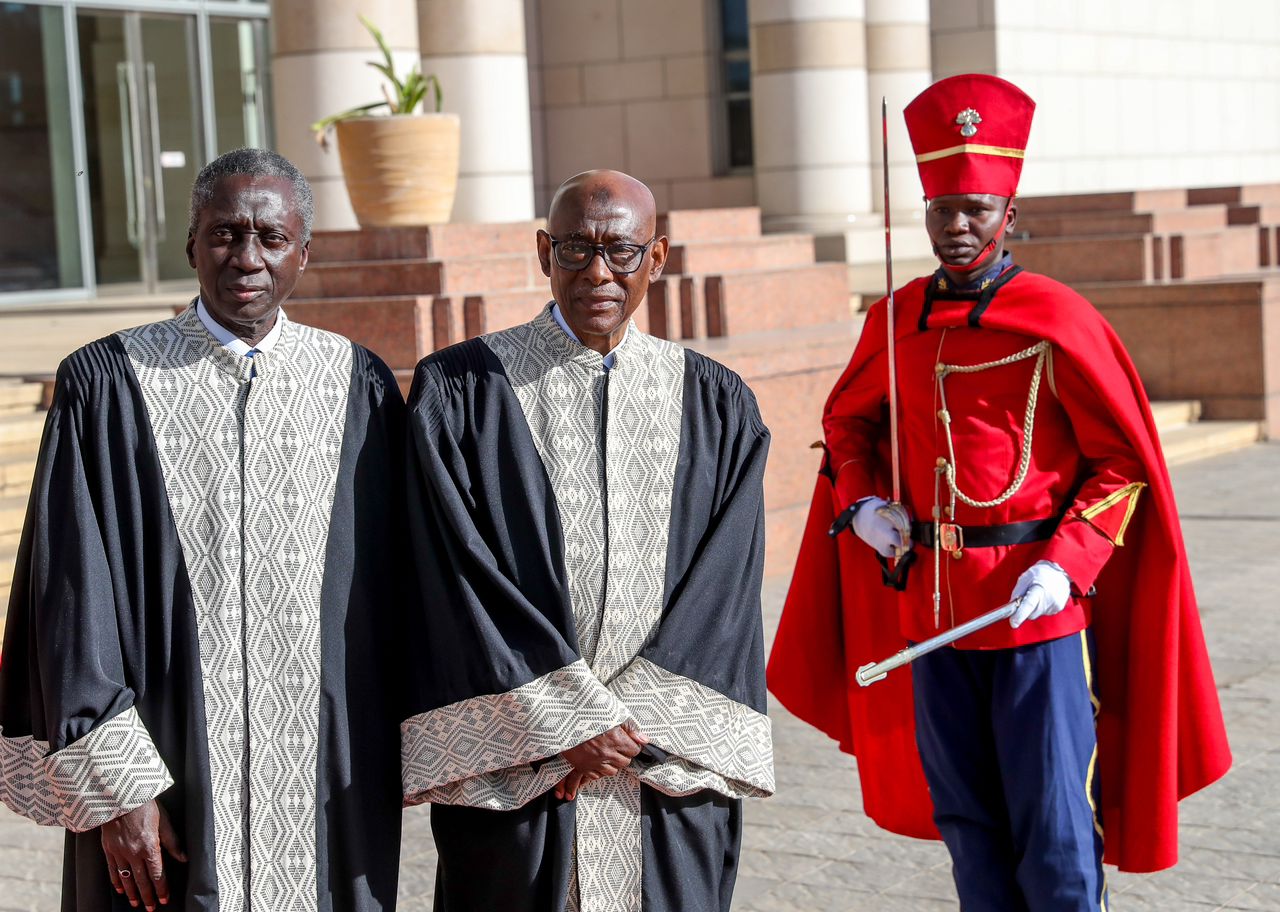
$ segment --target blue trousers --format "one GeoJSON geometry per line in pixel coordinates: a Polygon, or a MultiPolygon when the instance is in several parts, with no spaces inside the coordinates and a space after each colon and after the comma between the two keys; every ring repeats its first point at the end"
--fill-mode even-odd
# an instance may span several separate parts
{"type": "Polygon", "coordinates": [[[934,808],[934,818],[951,855],[957,890],[963,912],[1107,912],[1108,902],[1102,865],[1103,832],[1097,810],[1096,740],[1091,635],[1088,631],[1047,642],[1004,650],[941,649],[912,663],[917,741],[934,808]]]}

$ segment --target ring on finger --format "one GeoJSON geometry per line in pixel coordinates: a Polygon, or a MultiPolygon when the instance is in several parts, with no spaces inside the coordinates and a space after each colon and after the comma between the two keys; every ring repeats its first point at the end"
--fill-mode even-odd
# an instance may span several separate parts
{"type": "Polygon", "coordinates": [[[131,870],[126,868],[127,869],[118,869],[117,873],[123,878],[129,878],[133,876],[131,870]]]}

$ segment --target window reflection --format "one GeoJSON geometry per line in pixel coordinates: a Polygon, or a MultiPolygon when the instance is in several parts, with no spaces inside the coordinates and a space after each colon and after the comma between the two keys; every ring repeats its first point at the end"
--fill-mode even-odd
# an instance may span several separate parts
{"type": "Polygon", "coordinates": [[[63,12],[60,8],[0,2],[0,292],[82,286],[75,174],[63,12]]]}

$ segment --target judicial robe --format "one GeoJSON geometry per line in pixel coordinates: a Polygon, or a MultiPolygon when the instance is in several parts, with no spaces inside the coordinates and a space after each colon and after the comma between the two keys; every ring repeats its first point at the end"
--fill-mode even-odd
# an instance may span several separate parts
{"type": "Polygon", "coordinates": [[[734,373],[700,355],[629,328],[607,372],[599,354],[574,342],[554,321],[549,305],[530,323],[441,350],[419,364],[409,400],[409,487],[411,539],[423,593],[417,687],[421,710],[401,727],[406,802],[433,801],[432,822],[440,859],[437,910],[726,912],[732,895],[741,831],[741,798],[770,795],[774,786],[770,729],[765,703],[760,603],[763,551],[762,479],[769,437],[750,391],[734,373]],[[554,787],[571,769],[558,753],[630,720],[652,741],[626,772],[585,785],[572,803],[554,798],[554,787]]]}
{"type": "MultiPolygon", "coordinates": [[[[1098,752],[1106,860],[1128,871],[1152,871],[1171,866],[1177,859],[1177,801],[1222,776],[1231,762],[1170,484],[1149,405],[1135,368],[1114,331],[1086,300],[1056,281],[1014,268],[977,295],[942,294],[931,279],[919,279],[895,293],[895,346],[918,364],[920,352],[942,352],[941,331],[969,335],[973,346],[1003,337],[1006,353],[1042,339],[1052,344],[1040,399],[1071,395],[1075,402],[1042,402],[1035,427],[1037,438],[1026,488],[997,511],[957,513],[958,521],[996,524],[1060,514],[1061,522],[1049,539],[1006,547],[966,549],[959,561],[942,554],[947,581],[942,629],[1006,602],[1017,575],[1040,558],[1059,561],[1072,576],[1076,596],[1061,614],[1011,630],[1006,623],[957,644],[966,648],[1005,648],[1072,633],[1090,621],[1097,640],[1098,752]],[[1072,441],[1050,422],[1065,423],[1080,438],[1072,441]]],[[[788,710],[827,733],[857,758],[865,809],[879,825],[903,835],[938,838],[915,740],[911,674],[899,671],[864,689],[852,677],[858,667],[890,656],[910,640],[931,636],[932,552],[922,549],[904,594],[884,587],[872,550],[850,533],[833,540],[826,534],[836,513],[835,467],[824,459],[769,667],[769,688],[788,710]]],[[[1010,438],[960,456],[985,490],[1001,490],[1016,467],[1030,363],[979,373],[969,386],[964,417],[1010,438]],[[1020,402],[1007,397],[1002,377],[1011,379],[1020,402]]],[[[848,407],[844,398],[870,379],[887,395],[886,308],[883,300],[873,305],[854,355],[827,402],[824,419],[848,407]]],[[[933,468],[944,441],[918,420],[902,454],[905,499],[915,500],[917,518],[932,500],[933,468]]],[[[864,492],[889,497],[887,417],[871,464],[848,467],[864,492]]],[[[927,362],[923,370],[899,376],[900,389],[916,383],[903,397],[933,415],[933,369],[927,362]]],[[[972,350],[959,363],[985,362],[1000,352],[972,350]]]]}
{"type": "Polygon", "coordinates": [[[60,365],[17,563],[0,668],[0,800],[37,823],[66,827],[63,910],[129,909],[110,885],[97,827],[155,797],[168,812],[189,864],[165,857],[173,908],[188,910],[374,910],[395,905],[400,831],[398,631],[393,614],[401,603],[403,402],[392,374],[373,354],[339,336],[285,320],[277,344],[251,361],[218,345],[191,307],[173,319],[120,332],[79,349],[60,365]]]}

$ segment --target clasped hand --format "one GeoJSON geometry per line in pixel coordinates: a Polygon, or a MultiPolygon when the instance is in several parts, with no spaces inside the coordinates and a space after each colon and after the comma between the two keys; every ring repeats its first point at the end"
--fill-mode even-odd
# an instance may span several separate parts
{"type": "Polygon", "coordinates": [[[163,807],[153,800],[101,826],[100,835],[111,882],[117,893],[125,894],[135,909],[140,903],[148,910],[154,910],[157,903],[167,905],[170,897],[162,855],[162,850],[178,861],[186,862],[187,858],[181,849],[175,832],[163,807]]]}
{"type": "Polygon", "coordinates": [[[648,739],[635,728],[624,723],[561,753],[560,756],[574,768],[556,787],[555,794],[558,799],[573,800],[583,785],[601,778],[615,775],[627,768],[633,759],[648,743],[648,739]]]}
{"type": "Polygon", "coordinates": [[[891,504],[879,497],[872,496],[862,499],[852,522],[854,533],[884,558],[901,558],[911,546],[911,536],[909,519],[904,508],[899,504],[891,504]]]}

